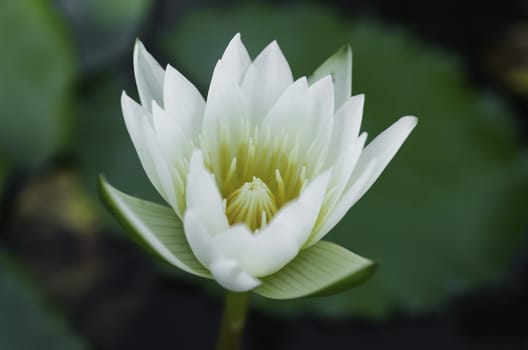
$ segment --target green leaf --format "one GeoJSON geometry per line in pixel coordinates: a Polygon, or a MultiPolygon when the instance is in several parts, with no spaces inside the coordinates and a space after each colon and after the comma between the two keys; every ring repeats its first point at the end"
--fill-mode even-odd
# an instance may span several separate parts
{"type": "Polygon", "coordinates": [[[34,349],[51,350],[74,350],[87,349],[86,345],[65,323],[50,307],[43,299],[37,288],[25,274],[23,270],[8,257],[1,249],[0,251],[0,349],[30,350],[34,349]]]}
{"type": "Polygon", "coordinates": [[[334,297],[276,303],[257,297],[257,306],[266,311],[289,315],[310,311],[333,316],[353,313],[377,317],[387,316],[396,310],[424,311],[444,303],[451,296],[499,279],[521,245],[523,230],[526,226],[528,207],[527,158],[514,127],[514,115],[497,96],[475,92],[465,80],[465,74],[452,56],[425,45],[398,28],[384,26],[372,21],[345,21],[341,16],[321,7],[283,7],[278,11],[272,7],[243,6],[227,9],[204,8],[188,13],[162,40],[173,64],[205,91],[216,61],[233,35],[239,31],[253,58],[271,40],[277,40],[297,77],[310,74],[340,47],[350,44],[354,53],[354,93],[366,93],[363,129],[373,137],[404,114],[419,116],[418,126],[377,182],[326,238],[381,263],[379,270],[369,282],[334,297]]]}
{"type": "Polygon", "coordinates": [[[54,11],[51,2],[44,0],[30,0],[24,1],[6,0],[0,2],[0,45],[2,49],[0,60],[0,156],[12,162],[13,166],[35,166],[50,158],[64,146],[69,136],[71,115],[68,110],[72,92],[75,69],[71,42],[59,18],[54,11]]]}
{"type": "Polygon", "coordinates": [[[273,299],[290,299],[309,296],[327,295],[337,293],[358,285],[371,276],[375,269],[375,265],[369,260],[355,254],[338,245],[330,242],[321,241],[316,244],[304,250],[291,262],[278,272],[262,279],[263,284],[253,291],[258,294],[273,299]]]}
{"type": "Polygon", "coordinates": [[[157,255],[170,264],[192,274],[203,277],[210,278],[210,274],[195,257],[188,244],[185,236],[182,223],[173,210],[168,207],[136,198],[119,191],[106,182],[104,178],[100,176],[99,185],[100,194],[107,207],[128,233],[132,234],[134,239],[138,240],[149,250],[157,255]]]}

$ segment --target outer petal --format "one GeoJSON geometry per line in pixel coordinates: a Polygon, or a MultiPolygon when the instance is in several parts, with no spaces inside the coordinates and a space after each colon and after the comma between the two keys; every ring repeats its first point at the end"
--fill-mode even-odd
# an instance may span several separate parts
{"type": "Polygon", "coordinates": [[[159,64],[145,48],[141,41],[137,40],[135,45],[133,58],[135,78],[141,102],[144,107],[150,111],[152,100],[155,100],[159,105],[163,106],[163,88],[164,72],[159,64]]]}
{"type": "Polygon", "coordinates": [[[189,138],[196,142],[198,134],[201,128],[205,106],[205,101],[194,85],[187,80],[184,76],[168,64],[166,71],[164,81],[163,95],[164,109],[178,124],[180,129],[184,131],[186,138],[189,138]]]}
{"type": "Polygon", "coordinates": [[[332,214],[313,237],[310,240],[309,245],[315,243],[323,237],[337,224],[347,212],[362,196],[370,187],[380,175],[383,170],[394,156],[405,140],[416,125],[417,121],[415,117],[408,116],[401,118],[372,141],[364,150],[348,182],[343,195],[339,200],[332,212],[332,214]]]}
{"type": "MultiPolygon", "coordinates": [[[[174,167],[181,163],[183,158],[186,156],[190,156],[193,146],[188,134],[185,129],[182,128],[182,124],[165,110],[164,110],[154,101],[152,108],[152,118],[155,131],[161,147],[170,163],[174,167]]],[[[187,173],[181,174],[186,177],[187,173]]]]}
{"type": "Polygon", "coordinates": [[[251,60],[247,51],[241,40],[241,36],[238,32],[232,39],[229,43],[222,57],[222,61],[225,63],[226,69],[230,70],[232,76],[235,77],[237,82],[240,83],[246,72],[251,60]]]}
{"type": "Polygon", "coordinates": [[[309,87],[309,110],[308,115],[304,122],[317,126],[314,135],[308,135],[308,145],[313,142],[320,149],[324,148],[328,145],[330,136],[333,128],[334,114],[334,96],[333,83],[331,77],[329,76],[321,79],[309,87]]]}
{"type": "Polygon", "coordinates": [[[321,220],[305,246],[308,247],[316,243],[322,239],[343,217],[353,204],[359,199],[358,194],[369,180],[373,172],[377,160],[373,160],[365,169],[350,188],[346,189],[345,191],[334,206],[328,210],[328,215],[321,220]]]}
{"type": "Polygon", "coordinates": [[[349,45],[341,49],[336,53],[325,61],[312,75],[309,80],[312,83],[327,75],[331,75],[334,82],[335,109],[338,110],[348,99],[351,95],[352,82],[352,51],[349,45]]]}
{"type": "Polygon", "coordinates": [[[395,155],[403,143],[417,124],[417,118],[413,116],[406,116],[401,118],[375,138],[373,141],[369,143],[362,153],[354,172],[348,184],[349,188],[353,183],[353,179],[365,170],[374,158],[376,161],[376,165],[368,181],[358,195],[358,199],[364,194],[377,179],[385,168],[395,155]]]}
{"type": "Polygon", "coordinates": [[[239,262],[241,268],[253,276],[260,277],[271,274],[279,270],[297,255],[310,235],[321,206],[330,174],[327,172],[314,179],[297,200],[292,202],[280,210],[268,225],[262,230],[252,234],[246,226],[240,225],[235,226],[215,237],[213,245],[218,251],[218,256],[234,259],[239,262]]]}
{"type": "MultiPolygon", "coordinates": [[[[310,245],[316,242],[334,226],[338,221],[330,223],[329,218],[333,217],[336,205],[340,202],[344,193],[347,182],[359,158],[366,139],[366,133],[364,133],[348,145],[349,149],[342,152],[333,167],[330,181],[318,219],[308,244],[310,245]],[[327,229],[330,224],[332,226],[327,229]]],[[[363,182],[368,180],[366,174],[363,182]]]]}
{"type": "Polygon", "coordinates": [[[183,213],[186,207],[185,194],[185,183],[188,171],[188,162],[194,148],[191,139],[183,132],[177,119],[173,118],[153,101],[152,114],[153,122],[157,140],[164,155],[167,160],[169,170],[171,174],[176,196],[176,207],[174,208],[179,217],[183,219],[183,213]]]}
{"type": "Polygon", "coordinates": [[[142,165],[148,178],[163,198],[174,207],[176,203],[173,184],[167,164],[166,160],[163,156],[149,121],[151,118],[150,113],[140,106],[123,92],[121,99],[122,109],[125,123],[142,165]]]}
{"type": "Polygon", "coordinates": [[[251,102],[251,114],[257,121],[264,117],[271,107],[288,86],[292,84],[293,80],[292,74],[289,66],[276,41],[273,41],[260,53],[249,67],[244,78],[241,86],[246,95],[251,102]]]}
{"type": "Polygon", "coordinates": [[[189,173],[187,179],[187,188],[186,192],[187,204],[187,209],[195,211],[201,218],[209,235],[214,235],[227,229],[228,223],[224,210],[224,207],[220,193],[212,176],[205,168],[202,152],[197,150],[193,154],[191,159],[189,173]]]}
{"type": "Polygon", "coordinates": [[[335,115],[327,162],[328,166],[330,166],[335,163],[337,159],[343,152],[347,152],[350,148],[350,144],[358,137],[362,118],[364,103],[364,95],[360,94],[349,98],[339,109],[335,115]]]}

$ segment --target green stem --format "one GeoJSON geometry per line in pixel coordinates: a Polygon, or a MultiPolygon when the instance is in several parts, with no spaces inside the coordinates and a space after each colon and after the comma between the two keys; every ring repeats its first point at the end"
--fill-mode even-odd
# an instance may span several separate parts
{"type": "Polygon", "coordinates": [[[228,291],[225,298],[224,310],[221,322],[217,343],[216,350],[241,350],[241,339],[246,321],[250,296],[249,293],[237,293],[228,291]]]}

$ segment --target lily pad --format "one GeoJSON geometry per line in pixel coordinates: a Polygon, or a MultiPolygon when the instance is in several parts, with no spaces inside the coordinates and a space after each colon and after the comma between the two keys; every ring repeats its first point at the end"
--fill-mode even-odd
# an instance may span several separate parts
{"type": "Polygon", "coordinates": [[[51,311],[49,305],[45,305],[35,286],[29,280],[22,271],[4,252],[0,251],[0,308],[1,312],[0,323],[0,349],[30,350],[34,349],[51,350],[68,350],[87,349],[86,344],[71,331],[55,312],[51,311]]]}
{"type": "Polygon", "coordinates": [[[58,0],[57,3],[70,24],[75,35],[77,48],[80,52],[79,57],[83,72],[88,73],[116,60],[128,49],[133,42],[149,12],[152,4],[152,0],[118,0],[114,1],[96,0],[58,0]]]}
{"type": "Polygon", "coordinates": [[[25,1],[8,0],[0,2],[0,44],[2,48],[0,59],[0,157],[5,158],[16,166],[36,166],[57,152],[67,139],[69,127],[68,105],[71,94],[74,72],[74,60],[69,38],[65,31],[60,18],[55,14],[50,2],[42,0],[29,0],[25,1]]]}
{"type": "Polygon", "coordinates": [[[383,317],[397,310],[421,311],[436,307],[453,295],[498,279],[505,271],[520,242],[528,208],[527,159],[513,127],[514,116],[497,96],[477,92],[466,82],[461,68],[452,56],[427,46],[400,29],[384,26],[371,20],[346,21],[332,12],[320,7],[288,7],[279,11],[266,7],[243,6],[231,9],[201,9],[191,12],[164,36],[162,44],[175,65],[205,92],[212,70],[225,45],[235,33],[240,32],[253,57],[270,41],[277,40],[297,76],[310,74],[326,58],[346,43],[353,48],[353,94],[366,93],[366,101],[363,128],[373,137],[402,115],[419,116],[418,126],[376,184],[327,237],[352,251],[379,262],[378,272],[369,282],[350,291],[327,298],[280,302],[269,302],[259,298],[256,303],[265,310],[291,315],[310,310],[328,315],[362,314],[372,317],[383,317]]]}

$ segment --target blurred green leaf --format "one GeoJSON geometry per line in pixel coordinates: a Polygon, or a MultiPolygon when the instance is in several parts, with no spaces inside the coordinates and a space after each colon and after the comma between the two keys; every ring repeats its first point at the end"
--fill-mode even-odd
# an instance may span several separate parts
{"type": "Polygon", "coordinates": [[[37,165],[55,153],[66,140],[70,122],[67,108],[71,92],[74,69],[74,61],[69,39],[66,34],[60,20],[53,11],[50,2],[43,0],[5,0],[0,3],[0,44],[2,48],[0,59],[0,156],[10,161],[15,165],[37,165]]]}
{"type": "Polygon", "coordinates": [[[286,55],[296,76],[307,75],[342,45],[350,43],[354,52],[353,92],[367,94],[363,130],[367,130],[372,138],[402,115],[411,114],[419,117],[418,126],[379,180],[327,238],[357,253],[379,262],[378,273],[367,283],[348,292],[327,298],[293,301],[285,303],[257,300],[260,307],[287,315],[311,310],[330,315],[342,315],[354,312],[379,318],[402,308],[418,311],[437,306],[451,295],[499,278],[519,245],[528,207],[526,158],[512,126],[513,116],[497,97],[473,93],[456,62],[449,56],[420,43],[404,32],[369,21],[344,22],[336,14],[319,7],[287,8],[275,11],[270,8],[245,6],[237,9],[199,10],[191,13],[163,38],[163,45],[181,70],[205,92],[214,64],[233,35],[239,31],[253,57],[269,42],[276,39],[286,55]]]}
{"type": "Polygon", "coordinates": [[[126,86],[125,81],[117,75],[107,76],[94,82],[85,92],[80,100],[77,140],[75,151],[80,161],[81,177],[95,196],[97,189],[97,180],[100,174],[104,174],[109,181],[117,183],[125,192],[137,197],[162,202],[150,183],[143,170],[127,131],[122,115],[119,101],[122,90],[126,86]]]}
{"type": "Polygon", "coordinates": [[[152,4],[152,0],[116,0],[112,1],[100,0],[58,0],[58,4],[69,21],[75,35],[77,47],[80,53],[81,66],[85,72],[89,72],[106,64],[116,59],[126,50],[130,47],[138,33],[141,25],[147,16],[152,4]]]}
{"type": "Polygon", "coordinates": [[[64,350],[87,349],[84,343],[75,335],[71,331],[55,313],[51,312],[49,306],[44,304],[41,297],[32,284],[26,278],[21,270],[0,249],[0,349],[32,350],[36,349],[47,350],[64,350]]]}

